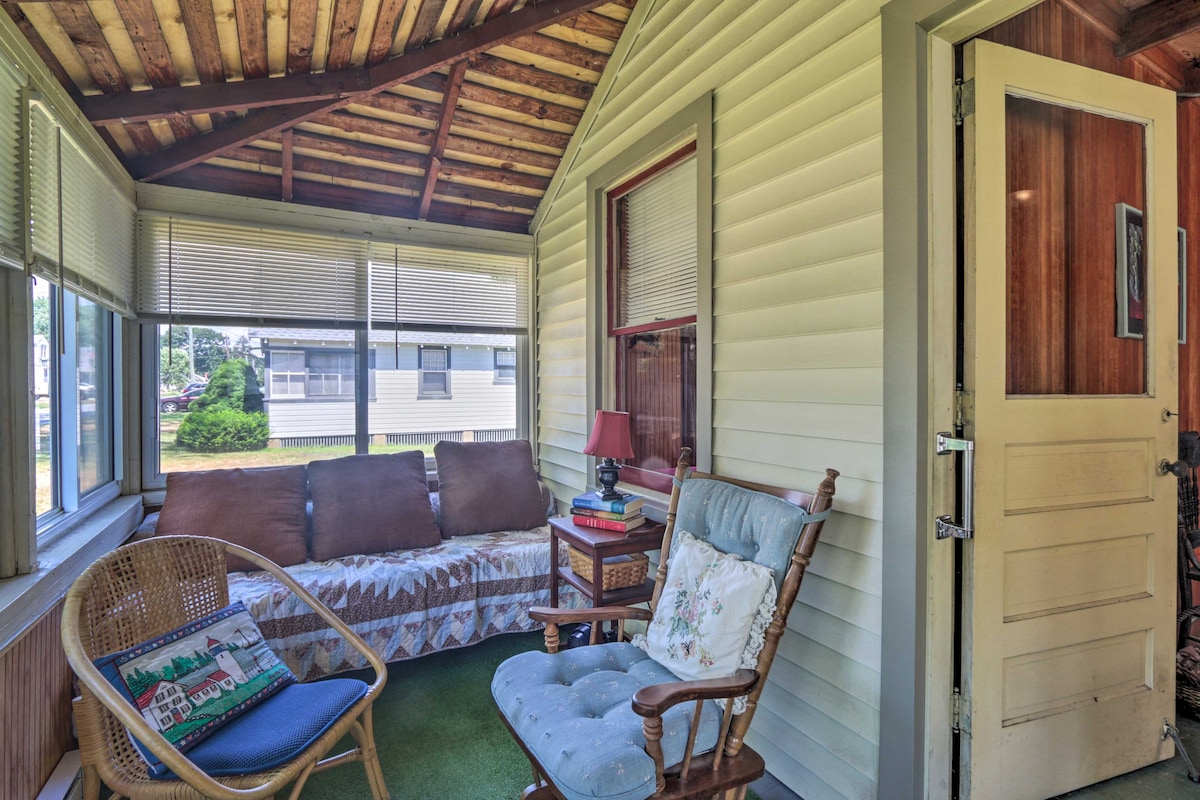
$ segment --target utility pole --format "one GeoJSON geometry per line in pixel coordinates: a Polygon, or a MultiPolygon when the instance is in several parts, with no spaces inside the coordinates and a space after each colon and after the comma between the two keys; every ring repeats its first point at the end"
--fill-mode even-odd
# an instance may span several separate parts
{"type": "Polygon", "coordinates": [[[188,348],[189,370],[188,378],[186,383],[191,383],[195,378],[195,369],[194,346],[193,328],[190,324],[187,329],[188,331],[188,348]]]}

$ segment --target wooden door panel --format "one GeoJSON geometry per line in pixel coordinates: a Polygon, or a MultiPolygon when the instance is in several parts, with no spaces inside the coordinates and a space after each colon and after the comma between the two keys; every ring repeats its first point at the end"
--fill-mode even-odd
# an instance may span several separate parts
{"type": "Polygon", "coordinates": [[[1010,443],[1005,448],[1005,486],[1004,509],[1006,514],[1119,503],[1151,498],[1155,466],[1155,439],[1140,439],[1060,442],[1010,443]]]}
{"type": "Polygon", "coordinates": [[[1004,622],[1013,622],[1029,618],[1151,596],[1153,592],[1153,536],[1148,533],[1105,540],[1053,545],[1019,550],[1009,550],[1004,556],[1004,622]]]}

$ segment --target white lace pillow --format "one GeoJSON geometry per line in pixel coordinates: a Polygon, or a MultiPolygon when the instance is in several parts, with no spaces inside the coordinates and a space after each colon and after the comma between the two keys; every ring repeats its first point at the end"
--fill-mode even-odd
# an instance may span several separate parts
{"type": "MultiPolygon", "coordinates": [[[[776,592],[772,571],[765,566],[742,560],[736,555],[722,553],[685,531],[675,531],[676,545],[657,611],[645,634],[634,637],[634,643],[680,678],[686,680],[728,676],[741,667],[754,668],[763,644],[765,631],[774,611],[776,592]]],[[[739,714],[744,708],[744,698],[734,706],[739,714]]]]}

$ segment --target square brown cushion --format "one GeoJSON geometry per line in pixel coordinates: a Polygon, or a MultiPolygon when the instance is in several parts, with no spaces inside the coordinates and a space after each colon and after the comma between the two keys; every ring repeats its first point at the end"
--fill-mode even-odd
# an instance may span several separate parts
{"type": "MultiPolygon", "coordinates": [[[[248,548],[284,567],[306,561],[306,471],[303,465],[294,466],[244,469],[240,468],[168,473],[166,499],[156,527],[156,535],[193,535],[220,538],[248,548]]],[[[228,557],[229,571],[255,569],[250,563],[240,558],[228,557]]]]}
{"type": "Polygon", "coordinates": [[[507,530],[524,530],[547,524],[546,507],[533,466],[531,445],[525,439],[504,442],[470,443],[438,442],[435,447],[440,498],[440,518],[442,535],[446,537],[507,530]]]}
{"type": "Polygon", "coordinates": [[[436,545],[442,541],[429,498],[424,455],[420,450],[394,454],[358,455],[332,460],[311,462],[307,467],[313,508],[312,556],[319,561],[354,554],[371,554],[400,549],[415,549],[436,545]]]}

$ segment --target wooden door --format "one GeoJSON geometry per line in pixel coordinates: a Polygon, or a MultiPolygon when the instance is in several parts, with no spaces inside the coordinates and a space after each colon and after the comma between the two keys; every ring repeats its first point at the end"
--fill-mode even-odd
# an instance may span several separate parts
{"type": "Polygon", "coordinates": [[[1158,461],[1176,456],[1177,396],[1175,97],[1163,89],[978,40],[964,46],[964,77],[975,108],[964,120],[964,435],[975,441],[975,538],[964,545],[961,789],[969,798],[1045,798],[1165,759],[1173,750],[1162,738],[1163,722],[1174,717],[1174,578],[1176,479],[1158,474],[1158,461]]]}

